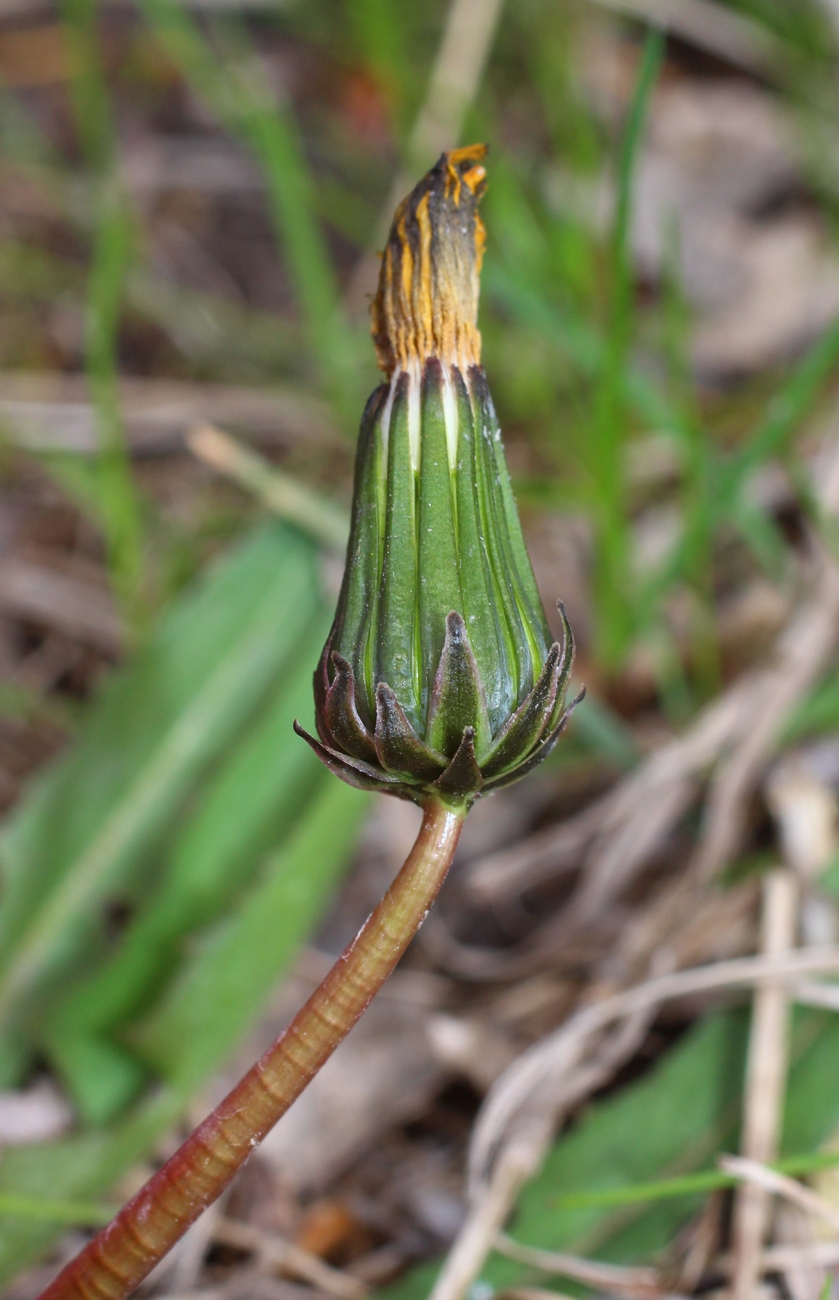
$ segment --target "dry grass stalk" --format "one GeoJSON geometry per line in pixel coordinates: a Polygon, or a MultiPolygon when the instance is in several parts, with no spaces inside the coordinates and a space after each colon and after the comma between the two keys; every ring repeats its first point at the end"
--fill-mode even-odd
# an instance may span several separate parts
{"type": "Polygon", "coordinates": [[[613,1291],[636,1300],[654,1300],[661,1295],[661,1284],[658,1271],[648,1267],[626,1267],[613,1265],[568,1254],[539,1249],[522,1244],[504,1234],[499,1234],[495,1242],[495,1248],[500,1254],[546,1273],[577,1281],[589,1286],[613,1291]]]}
{"type": "Polygon", "coordinates": [[[103,587],[49,567],[15,558],[5,558],[0,563],[0,609],[3,613],[44,626],[110,657],[118,655],[123,646],[123,633],[112,597],[103,587]]]}
{"type": "Polygon", "coordinates": [[[663,1002],[701,993],[783,982],[794,985],[803,975],[839,971],[839,945],[823,949],[797,950],[775,957],[744,958],[657,977],[578,1011],[559,1029],[521,1055],[493,1086],[479,1115],[472,1138],[469,1156],[471,1209],[438,1279],[432,1300],[461,1300],[480,1270],[520,1190],[538,1166],[561,1116],[606,1080],[635,1049],[648,1019],[663,1002]]]}
{"type": "MultiPolygon", "coordinates": [[[[154,454],[181,449],[184,431],[198,421],[211,419],[238,429],[247,429],[252,435],[278,446],[301,442],[340,446],[343,439],[325,403],[292,387],[271,386],[270,391],[230,384],[124,377],[119,382],[120,401],[131,451],[135,454],[154,454]]],[[[98,448],[95,415],[84,376],[49,372],[10,373],[0,374],[0,420],[17,446],[37,452],[74,452],[93,455],[98,448]]]]}
{"type": "Polygon", "coordinates": [[[370,1289],[362,1282],[335,1268],[299,1246],[274,1235],[270,1235],[251,1225],[222,1217],[214,1227],[214,1241],[255,1253],[261,1267],[281,1270],[289,1275],[306,1281],[336,1300],[364,1300],[370,1289]]]}
{"type": "MultiPolygon", "coordinates": [[[[769,1168],[757,1161],[741,1157],[722,1157],[719,1162],[720,1168],[725,1172],[762,1192],[783,1197],[814,1215],[820,1217],[839,1233],[839,1212],[825,1200],[798,1181],[769,1168]]],[[[758,1266],[760,1262],[760,1252],[758,1252],[758,1266]]]]}
{"type": "Polygon", "coordinates": [[[282,471],[214,425],[203,423],[191,427],[186,435],[186,444],[196,458],[217,472],[255,495],[280,517],[294,524],[320,542],[340,552],[345,548],[349,531],[349,522],[340,506],[333,506],[321,496],[282,471]]]}
{"type": "Polygon", "coordinates": [[[535,1142],[528,1141],[528,1135],[522,1140],[509,1142],[496,1163],[492,1181],[475,1203],[449,1254],[429,1300],[458,1300],[469,1291],[508,1216],[521,1188],[536,1171],[539,1153],[535,1142]]]}
{"type": "MultiPolygon", "coordinates": [[[[813,1243],[804,1247],[792,1245],[775,1245],[767,1247],[761,1254],[761,1272],[785,1272],[790,1269],[804,1267],[817,1267],[826,1268],[839,1266],[839,1242],[822,1242],[813,1243]]],[[[730,1271],[733,1265],[733,1259],[729,1256],[723,1256],[715,1262],[722,1272],[730,1271]]]]}
{"type": "Polygon", "coordinates": [[[765,76],[781,64],[781,51],[778,44],[763,26],[710,0],[596,0],[602,7],[658,26],[695,46],[727,61],[737,64],[754,75],[765,76]]]}
{"type": "MultiPolygon", "coordinates": [[[[531,1286],[522,1286],[510,1288],[500,1293],[498,1300],[553,1300],[557,1297],[561,1300],[573,1300],[567,1293],[531,1286]]],[[[630,1293],[612,1289],[600,1290],[599,1294],[606,1300],[629,1300],[630,1293]]],[[[650,1296],[654,1295],[660,1300],[682,1300],[681,1297],[665,1297],[664,1293],[659,1290],[654,1293],[646,1293],[650,1296]]]]}
{"type": "MultiPolygon", "coordinates": [[[[764,1165],[777,1157],[779,1136],[788,1062],[788,995],[783,985],[766,983],[755,992],[745,1089],[742,1152],[748,1162],[764,1165]]],[[[761,1249],[766,1228],[770,1201],[764,1186],[750,1179],[739,1189],[735,1203],[734,1232],[735,1267],[733,1293],[735,1300],[750,1300],[759,1275],[761,1249]]],[[[761,950],[768,957],[782,956],[795,945],[797,912],[797,886],[791,871],[775,870],[764,879],[761,950]]]]}
{"type": "Polygon", "coordinates": [[[556,1300],[573,1300],[567,1293],[532,1287],[519,1287],[509,1289],[501,1293],[498,1300],[550,1300],[556,1300]]]}

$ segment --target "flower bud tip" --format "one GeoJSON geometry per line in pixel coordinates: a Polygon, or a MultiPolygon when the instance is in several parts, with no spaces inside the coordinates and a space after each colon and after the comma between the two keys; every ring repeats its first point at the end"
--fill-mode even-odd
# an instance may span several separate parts
{"type": "Polygon", "coordinates": [[[378,290],[371,306],[372,330],[379,365],[389,379],[396,370],[418,368],[432,355],[465,371],[480,362],[481,341],[477,326],[479,277],[486,235],[477,207],[486,189],[485,144],[477,144],[444,153],[433,169],[423,178],[397,208],[383,255],[378,290]]]}

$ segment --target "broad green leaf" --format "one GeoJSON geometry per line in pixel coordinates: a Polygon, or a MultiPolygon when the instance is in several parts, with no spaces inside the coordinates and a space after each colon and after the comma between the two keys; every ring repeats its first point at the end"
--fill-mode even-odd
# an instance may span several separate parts
{"type": "Polygon", "coordinates": [[[272,987],[287,968],[302,935],[308,932],[328,901],[370,798],[324,773],[319,790],[296,829],[283,846],[266,861],[263,875],[233,915],[210,930],[159,1006],[130,1037],[164,1078],[190,1090],[217,1065],[253,1024],[272,987]]]}
{"type": "Polygon", "coordinates": [[[186,939],[236,902],[266,848],[280,843],[325,770],[300,743],[290,724],[311,710],[312,667],[329,628],[323,613],[304,626],[295,659],[274,690],[259,716],[199,793],[192,810],[177,829],[160,882],[145,895],[113,954],[50,1010],[49,1025],[57,1033],[71,1026],[74,1033],[107,1030],[144,1010],[180,961],[186,939]]]}
{"type": "Polygon", "coordinates": [[[40,783],[4,832],[1,844],[4,886],[0,920],[0,1014],[6,1026],[21,1022],[23,998],[81,958],[88,960],[101,949],[102,905],[139,865],[198,778],[242,726],[294,648],[301,624],[319,603],[314,548],[288,528],[272,525],[263,528],[204,579],[165,616],[159,633],[128,669],[112,677],[94,706],[80,742],[40,783]]]}
{"type": "Polygon", "coordinates": [[[148,1073],[137,1059],[119,1044],[79,1027],[70,1020],[56,1017],[56,1022],[43,1037],[44,1054],[69,1094],[81,1119],[86,1123],[101,1125],[116,1117],[140,1094],[148,1079],[148,1073]]]}
{"type": "MultiPolygon", "coordinates": [[[[267,858],[264,871],[236,913],[210,931],[157,1013],[144,1026],[144,1044],[174,1083],[138,1104],[122,1122],[59,1141],[6,1150],[0,1158],[0,1192],[51,1200],[88,1199],[104,1195],[128,1166],[143,1158],[183,1111],[189,1093],[222,1062],[259,1015],[274,984],[311,931],[341,870],[349,860],[356,831],[369,799],[323,773],[318,792],[301,810],[295,831],[284,849],[267,858]]],[[[0,1284],[49,1245],[58,1230],[55,1225],[0,1214],[0,1284]]]]}
{"type": "MultiPolygon", "coordinates": [[[[545,1249],[571,1252],[623,1263],[647,1259],[665,1248],[679,1230],[701,1207],[704,1196],[694,1193],[647,1203],[561,1208],[560,1199],[580,1193],[624,1187],[712,1167],[717,1152],[736,1149],[748,1024],[746,1014],[734,1012],[713,1016],[694,1028],[639,1081],[592,1105],[584,1117],[554,1145],[537,1177],[525,1188],[508,1231],[519,1241],[545,1249]]],[[[799,1155],[817,1147],[834,1133],[839,1119],[839,1024],[829,1014],[807,1012],[795,1016],[791,1069],[785,1114],[783,1152],[799,1155]]],[[[480,1279],[496,1289],[534,1282],[534,1270],[493,1254],[487,1262],[480,1279]]],[[[384,1292],[392,1300],[421,1300],[432,1286],[436,1268],[424,1265],[384,1292]]],[[[572,1285],[563,1281],[559,1285],[567,1291],[572,1285]]]]}
{"type": "MultiPolygon", "coordinates": [[[[118,1125],[85,1131],[61,1140],[5,1149],[0,1160],[0,1192],[52,1200],[87,1199],[103,1195],[127,1169],[145,1158],[166,1131],[175,1124],[183,1110],[183,1099],[168,1091],[138,1107],[118,1125]]],[[[4,1284],[29,1262],[47,1250],[62,1228],[56,1224],[0,1214],[0,1285],[4,1284]]]]}
{"type": "Polygon", "coordinates": [[[102,1203],[77,1201],[57,1201],[46,1198],[20,1196],[13,1193],[2,1193],[0,1197],[0,1215],[6,1215],[49,1223],[63,1223],[71,1226],[84,1227],[97,1227],[107,1223],[112,1216],[112,1210],[102,1203]]]}

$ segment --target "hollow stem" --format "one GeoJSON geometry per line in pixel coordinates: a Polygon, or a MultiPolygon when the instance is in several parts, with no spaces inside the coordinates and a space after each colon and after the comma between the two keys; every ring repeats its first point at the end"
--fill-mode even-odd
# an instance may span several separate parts
{"type": "Polygon", "coordinates": [[[451,863],[466,813],[428,802],[416,843],[393,883],[359,933],[284,1032],[220,1104],[126,1206],[86,1246],[43,1292],[39,1300],[120,1300],[131,1293],[229,1183],[257,1145],[283,1115],[352,1028],[402,956],[432,905],[451,863]]]}

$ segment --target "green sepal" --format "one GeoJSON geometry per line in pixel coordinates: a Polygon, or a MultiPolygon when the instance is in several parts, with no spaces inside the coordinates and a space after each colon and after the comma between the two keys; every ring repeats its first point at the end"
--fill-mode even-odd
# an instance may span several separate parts
{"type": "Polygon", "coordinates": [[[501,774],[521,761],[523,755],[529,755],[541,739],[550,724],[556,700],[561,651],[556,642],[551,648],[542,672],[533,689],[519,708],[508,720],[487,752],[481,754],[481,770],[486,780],[501,774]]]}
{"type": "Polygon", "coordinates": [[[486,781],[499,776],[528,756],[547,733],[551,733],[560,720],[564,694],[574,658],[574,641],[564,608],[560,603],[559,607],[563,625],[563,644],[554,643],[550,649],[542,671],[533,689],[519,708],[507,721],[486,753],[480,753],[481,770],[486,781]]]}
{"type": "Polygon", "coordinates": [[[451,611],[446,618],[446,635],[438,666],[429,707],[427,734],[430,745],[448,756],[457,752],[466,728],[472,728],[478,753],[490,742],[489,721],[483,687],[463,617],[457,611],[451,611]]]}
{"type": "MultiPolygon", "coordinates": [[[[558,722],[563,710],[565,694],[567,690],[575,656],[575,643],[572,630],[563,601],[557,601],[556,607],[560,616],[563,637],[562,642],[562,656],[557,685],[557,693],[550,725],[551,730],[558,722]]],[[[570,707],[576,706],[580,699],[576,699],[570,707]]]]}
{"type": "Polygon", "coordinates": [[[464,730],[461,742],[450,764],[434,784],[432,788],[444,802],[462,806],[473,801],[482,790],[483,780],[475,753],[474,732],[470,726],[464,730]]]}
{"type": "Polygon", "coordinates": [[[375,737],[376,752],[383,768],[390,773],[399,773],[428,782],[436,779],[447,764],[446,755],[436,752],[420,740],[407,718],[393,690],[383,681],[377,688],[377,715],[375,737]]]}
{"type": "Polygon", "coordinates": [[[373,791],[386,791],[399,794],[404,782],[402,778],[390,776],[377,768],[338,752],[311,735],[295,720],[293,724],[295,733],[307,742],[317,756],[332,773],[359,789],[373,791]]]}
{"type": "Polygon", "coordinates": [[[557,723],[526,760],[504,773],[485,783],[482,793],[488,793],[511,785],[529,774],[548,756],[565,729],[575,708],[586,697],[584,688],[562,713],[557,723]]]}
{"type": "Polygon", "coordinates": [[[321,738],[324,742],[358,759],[375,761],[376,749],[372,738],[359,715],[355,698],[355,680],[351,663],[334,649],[330,656],[335,675],[326,693],[322,709],[317,713],[318,730],[325,724],[321,738]]]}

